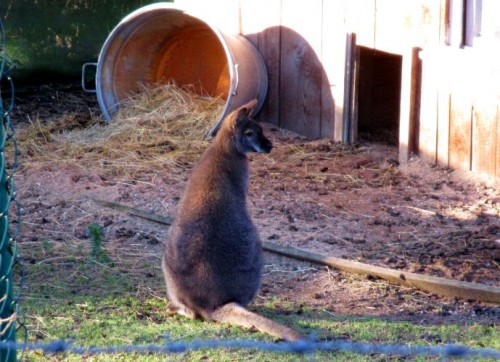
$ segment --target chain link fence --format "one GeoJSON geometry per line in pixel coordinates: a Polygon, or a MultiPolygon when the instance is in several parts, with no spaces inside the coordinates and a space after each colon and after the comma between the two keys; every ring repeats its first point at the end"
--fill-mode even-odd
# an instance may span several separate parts
{"type": "MultiPolygon", "coordinates": [[[[3,25],[0,20],[0,109],[2,123],[0,129],[0,323],[0,342],[15,341],[16,337],[16,323],[18,312],[18,301],[19,295],[15,295],[16,288],[14,280],[14,269],[20,265],[19,260],[16,241],[19,231],[20,220],[19,219],[20,209],[15,200],[15,191],[13,175],[18,163],[18,153],[14,136],[14,129],[12,125],[10,116],[14,106],[14,84],[9,74],[13,69],[12,63],[8,61],[4,52],[5,38],[3,25]],[[14,207],[15,203],[18,211],[16,227],[12,227],[9,223],[9,213],[14,207]]],[[[12,348],[5,348],[0,350],[0,361],[16,361],[16,350],[12,348]]]]}

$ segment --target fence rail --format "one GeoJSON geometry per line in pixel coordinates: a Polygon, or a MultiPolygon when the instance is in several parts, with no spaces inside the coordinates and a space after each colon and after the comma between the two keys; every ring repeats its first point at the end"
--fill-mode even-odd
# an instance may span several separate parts
{"type": "Polygon", "coordinates": [[[199,350],[230,349],[251,349],[269,352],[303,354],[310,354],[316,352],[352,352],[360,354],[370,354],[374,353],[390,355],[410,356],[419,355],[429,355],[443,357],[475,358],[480,357],[485,358],[500,359],[500,350],[481,348],[470,348],[460,345],[426,346],[412,346],[389,344],[376,344],[339,341],[329,341],[325,342],[310,340],[305,340],[293,342],[276,343],[251,340],[201,340],[189,342],[172,342],[161,345],[134,345],[91,347],[75,346],[66,341],[61,340],[48,343],[17,343],[8,341],[0,342],[0,349],[15,349],[19,351],[40,351],[50,354],[60,354],[67,353],[91,355],[102,354],[134,353],[143,354],[155,353],[166,354],[173,354],[199,350]]]}

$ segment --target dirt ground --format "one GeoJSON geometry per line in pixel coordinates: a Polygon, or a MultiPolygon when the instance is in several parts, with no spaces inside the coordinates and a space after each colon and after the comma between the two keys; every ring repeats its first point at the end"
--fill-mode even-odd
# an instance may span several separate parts
{"type": "MultiPolygon", "coordinates": [[[[493,182],[441,167],[431,167],[415,157],[407,165],[398,166],[397,147],[363,142],[352,146],[341,145],[328,140],[311,140],[265,123],[265,130],[276,146],[270,155],[251,155],[251,181],[248,200],[250,212],[260,232],[262,240],[385,267],[500,287],[500,189],[493,182]]],[[[159,260],[162,243],[166,236],[166,227],[131,216],[99,207],[90,198],[96,198],[117,202],[162,215],[174,215],[190,167],[179,174],[161,170],[131,179],[112,179],[100,172],[87,170],[77,165],[61,165],[49,162],[34,168],[21,167],[16,176],[18,199],[24,209],[21,247],[49,238],[57,242],[65,239],[86,240],[88,223],[96,222],[105,227],[107,246],[118,245],[122,251],[129,247],[147,250],[160,275],[159,260]]],[[[295,303],[298,312],[305,306],[323,309],[336,315],[373,316],[423,323],[500,323],[500,309],[498,305],[440,296],[330,269],[325,267],[267,253],[262,290],[255,303],[275,297],[295,303]]],[[[48,123],[66,112],[76,113],[84,125],[92,114],[100,114],[94,95],[83,93],[74,87],[44,86],[18,92],[13,119],[16,127],[22,128],[36,118],[48,123]]]]}

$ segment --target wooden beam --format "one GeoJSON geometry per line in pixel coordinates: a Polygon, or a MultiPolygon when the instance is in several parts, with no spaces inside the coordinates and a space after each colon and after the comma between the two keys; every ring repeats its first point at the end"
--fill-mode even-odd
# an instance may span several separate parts
{"type": "Polygon", "coordinates": [[[402,64],[401,96],[399,130],[399,162],[403,164],[409,161],[411,153],[415,151],[415,128],[418,123],[420,98],[421,70],[421,66],[419,56],[420,48],[412,48],[403,55],[402,64]]]}
{"type": "Polygon", "coordinates": [[[342,134],[342,142],[347,143],[351,143],[351,126],[353,119],[354,89],[355,73],[356,39],[356,34],[352,33],[347,33],[346,38],[345,76],[344,79],[344,96],[342,134]]]}
{"type": "Polygon", "coordinates": [[[413,287],[429,292],[450,297],[457,297],[485,302],[500,303],[500,287],[475,283],[466,282],[408,272],[401,270],[396,270],[339,258],[312,253],[307,251],[278,245],[267,242],[263,242],[263,250],[302,260],[329,266],[343,271],[381,278],[390,282],[406,286],[413,287]]]}
{"type": "Polygon", "coordinates": [[[352,78],[353,76],[352,85],[352,97],[350,105],[350,120],[349,139],[349,143],[353,144],[358,141],[359,121],[359,103],[360,95],[359,91],[360,79],[360,48],[354,44],[353,51],[353,61],[352,78]]]}

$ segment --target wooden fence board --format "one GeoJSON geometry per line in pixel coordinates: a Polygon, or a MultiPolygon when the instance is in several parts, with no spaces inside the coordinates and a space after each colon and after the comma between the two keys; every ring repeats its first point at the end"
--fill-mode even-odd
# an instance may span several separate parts
{"type": "Polygon", "coordinates": [[[471,170],[472,139],[472,105],[469,96],[458,94],[453,94],[451,97],[450,109],[449,152],[449,166],[454,169],[471,170]]]}
{"type": "Polygon", "coordinates": [[[424,160],[432,163],[436,162],[437,152],[437,100],[438,92],[437,75],[439,70],[434,61],[435,57],[431,54],[427,54],[422,61],[422,87],[418,135],[418,150],[420,155],[424,160]]]}
{"type": "MultiPolygon", "coordinates": [[[[345,20],[347,31],[355,33],[358,45],[373,48],[375,48],[375,24],[376,0],[344,0],[345,8],[345,20]]],[[[324,0],[328,2],[333,0],[324,0]]]]}
{"type": "Polygon", "coordinates": [[[280,86],[280,126],[313,138],[319,138],[321,134],[321,99],[323,70],[321,62],[321,42],[322,26],[321,22],[314,19],[321,19],[322,5],[322,0],[311,0],[306,4],[292,0],[282,0],[280,86]]]}
{"type": "Polygon", "coordinates": [[[345,38],[346,30],[344,24],[344,9],[343,2],[323,0],[322,24],[321,60],[323,68],[322,90],[321,137],[334,139],[340,141],[342,130],[337,127],[342,125],[344,90],[345,56],[345,38]]]}
{"type": "Polygon", "coordinates": [[[496,121],[497,125],[497,130],[496,153],[496,180],[500,182],[500,104],[498,104],[497,107],[497,117],[496,121]]]}
{"type": "Polygon", "coordinates": [[[401,54],[405,51],[409,44],[423,48],[440,44],[439,43],[441,21],[440,16],[440,9],[441,5],[439,1],[433,0],[405,1],[397,0],[376,0],[375,25],[375,47],[381,50],[401,54]]]}
{"type": "Polygon", "coordinates": [[[401,93],[400,108],[399,135],[399,160],[401,164],[405,163],[409,160],[411,152],[415,151],[415,129],[418,117],[417,113],[420,103],[421,65],[419,55],[420,48],[413,48],[408,50],[403,54],[402,65],[401,93]]]}
{"type": "Polygon", "coordinates": [[[438,110],[437,108],[438,116],[437,114],[438,121],[437,128],[438,126],[437,135],[437,163],[443,166],[448,166],[449,162],[449,140],[450,118],[450,93],[447,91],[439,90],[438,95],[438,110]]]}
{"type": "Polygon", "coordinates": [[[360,79],[361,61],[361,54],[360,47],[354,46],[353,51],[354,51],[353,58],[353,79],[355,80],[352,85],[352,97],[350,106],[351,108],[351,114],[349,136],[349,142],[352,144],[358,141],[359,133],[359,101],[360,99],[359,84],[358,80],[360,79]]]}
{"type": "Polygon", "coordinates": [[[480,102],[476,102],[473,107],[472,130],[472,171],[475,172],[491,175],[495,175],[496,167],[497,119],[497,103],[489,103],[481,104],[480,102]]]}
{"type": "MultiPolygon", "coordinates": [[[[359,78],[359,73],[355,70],[360,68],[356,66],[356,62],[360,63],[357,55],[356,34],[350,33],[346,35],[346,48],[344,86],[344,94],[342,128],[342,132],[341,141],[348,143],[352,142],[352,136],[351,132],[354,121],[354,117],[358,115],[358,109],[354,109],[357,105],[356,100],[358,96],[356,93],[359,93],[359,87],[355,87],[355,85],[360,83],[359,78]]],[[[358,124],[356,119],[356,124],[358,124]]]]}
{"type": "Polygon", "coordinates": [[[240,11],[241,31],[258,49],[262,56],[266,65],[268,78],[268,90],[266,98],[262,108],[257,117],[258,121],[263,121],[278,125],[280,120],[279,105],[280,98],[279,96],[280,72],[281,32],[280,28],[281,22],[281,0],[242,0],[240,11]]]}

